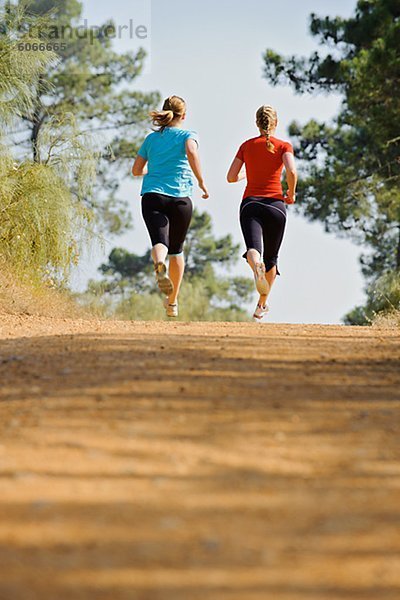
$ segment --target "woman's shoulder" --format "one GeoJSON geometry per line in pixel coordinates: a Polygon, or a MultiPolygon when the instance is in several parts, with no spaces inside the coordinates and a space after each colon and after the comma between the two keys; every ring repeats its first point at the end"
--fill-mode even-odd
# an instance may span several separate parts
{"type": "Polygon", "coordinates": [[[250,145],[257,142],[257,141],[261,139],[261,136],[254,136],[256,137],[249,138],[245,140],[242,144],[242,146],[246,145],[250,145]]]}
{"type": "Polygon", "coordinates": [[[154,139],[158,136],[160,132],[158,131],[152,131],[146,135],[145,140],[147,142],[148,142],[154,139]]]}
{"type": "Polygon", "coordinates": [[[185,129],[175,128],[175,130],[177,133],[177,135],[185,139],[185,140],[191,138],[197,139],[198,135],[196,131],[188,129],[185,129]]]}
{"type": "Polygon", "coordinates": [[[293,148],[291,142],[287,140],[282,140],[282,139],[271,136],[271,140],[275,146],[276,147],[283,150],[290,150],[290,148],[292,152],[293,148]]]}

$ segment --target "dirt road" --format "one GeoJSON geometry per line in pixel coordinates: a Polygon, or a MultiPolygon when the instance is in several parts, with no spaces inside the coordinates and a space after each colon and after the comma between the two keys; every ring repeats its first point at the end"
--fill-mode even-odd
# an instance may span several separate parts
{"type": "Polygon", "coordinates": [[[399,334],[394,331],[366,328],[241,324],[111,323],[43,319],[31,317],[0,317],[0,600],[398,600],[400,596],[400,455],[399,334]]]}

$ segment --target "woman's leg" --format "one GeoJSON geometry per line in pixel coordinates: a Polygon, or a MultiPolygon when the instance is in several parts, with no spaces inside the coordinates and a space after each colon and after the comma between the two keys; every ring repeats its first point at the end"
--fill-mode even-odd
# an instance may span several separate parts
{"type": "MultiPolygon", "coordinates": [[[[247,261],[252,270],[255,277],[259,276],[258,270],[260,269],[261,257],[260,253],[257,249],[250,248],[247,252],[247,261]]],[[[268,285],[267,294],[260,294],[259,297],[258,304],[261,306],[265,306],[270,289],[270,281],[265,272],[263,275],[267,281],[268,285]]]]}
{"type": "Polygon", "coordinates": [[[162,243],[158,243],[153,246],[153,247],[151,251],[151,255],[154,263],[156,264],[160,262],[165,263],[168,253],[168,247],[166,246],[162,243]]]}
{"type": "Polygon", "coordinates": [[[261,259],[261,255],[259,251],[253,248],[249,248],[247,251],[247,255],[246,257],[249,265],[255,274],[256,269],[256,265],[260,263],[261,259]]]}
{"type": "Polygon", "coordinates": [[[260,295],[259,302],[257,302],[262,306],[266,305],[265,304],[269,289],[267,281],[265,277],[265,270],[261,260],[263,232],[260,209],[256,198],[253,199],[249,197],[242,205],[240,215],[240,222],[247,250],[245,257],[254,274],[257,289],[260,295]]]}
{"type": "Polygon", "coordinates": [[[169,304],[173,305],[177,303],[177,301],[184,273],[185,265],[184,257],[183,252],[182,254],[169,257],[169,275],[174,287],[174,291],[169,297],[169,304]]]}
{"type": "Polygon", "coordinates": [[[265,220],[263,226],[264,261],[266,269],[266,278],[271,288],[275,281],[278,273],[277,265],[278,257],[284,234],[286,223],[286,208],[283,202],[277,200],[265,210],[265,220]]]}
{"type": "Polygon", "coordinates": [[[164,195],[155,193],[145,193],[142,198],[142,213],[152,244],[152,258],[155,264],[159,262],[165,262],[168,253],[169,241],[169,220],[165,210],[167,198],[164,195]]]}
{"type": "Polygon", "coordinates": [[[270,291],[272,286],[275,281],[277,274],[277,268],[278,267],[274,266],[267,272],[266,271],[265,277],[269,285],[269,293],[270,291]]]}
{"type": "Polygon", "coordinates": [[[155,193],[148,193],[143,195],[142,202],[142,214],[148,230],[152,243],[152,249],[151,254],[154,264],[157,283],[161,292],[167,296],[173,292],[173,285],[168,275],[165,263],[168,252],[169,242],[169,231],[170,225],[168,217],[166,213],[166,206],[169,198],[164,195],[155,193]]]}
{"type": "Polygon", "coordinates": [[[257,203],[257,198],[249,197],[242,201],[240,212],[240,224],[246,247],[247,250],[244,256],[252,270],[256,275],[256,268],[261,260],[263,233],[262,224],[259,218],[260,209],[257,203]]]}
{"type": "Polygon", "coordinates": [[[184,243],[191,220],[193,210],[193,206],[190,198],[185,197],[183,198],[176,198],[170,204],[168,213],[170,224],[170,228],[169,233],[170,237],[169,252],[169,275],[174,286],[174,291],[169,296],[169,304],[172,305],[177,303],[179,293],[184,273],[185,265],[183,250],[184,243]]]}

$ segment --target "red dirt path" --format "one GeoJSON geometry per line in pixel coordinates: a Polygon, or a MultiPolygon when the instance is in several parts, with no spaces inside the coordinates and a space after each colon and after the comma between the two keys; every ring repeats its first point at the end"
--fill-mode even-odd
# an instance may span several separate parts
{"type": "Polygon", "coordinates": [[[344,327],[197,323],[127,323],[0,316],[0,600],[394,600],[400,599],[400,452],[399,333],[392,330],[344,327]]]}

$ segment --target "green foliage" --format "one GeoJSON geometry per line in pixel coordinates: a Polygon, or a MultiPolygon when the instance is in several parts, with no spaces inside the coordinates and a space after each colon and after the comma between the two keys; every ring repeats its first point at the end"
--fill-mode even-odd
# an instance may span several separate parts
{"type": "MultiPolygon", "coordinates": [[[[0,135],[4,135],[6,127],[14,123],[15,119],[23,114],[32,110],[36,99],[35,89],[43,71],[55,66],[57,58],[53,52],[43,51],[35,51],[19,52],[18,44],[27,40],[26,32],[20,32],[16,35],[21,20],[25,18],[27,27],[32,27],[36,21],[29,16],[21,9],[15,8],[14,14],[10,15],[6,7],[0,10],[0,121],[2,125],[0,135]]],[[[30,42],[38,41],[33,27],[30,42]]],[[[41,19],[40,23],[45,22],[41,19]]]]}
{"type": "Polygon", "coordinates": [[[2,168],[0,172],[0,203],[2,214],[0,229],[0,245],[2,256],[19,270],[31,269],[34,273],[49,265],[66,270],[74,256],[73,233],[71,229],[74,223],[72,217],[74,213],[69,190],[53,169],[38,164],[29,163],[7,169],[2,168]]]}
{"type": "Polygon", "coordinates": [[[76,145],[76,139],[66,138],[64,140],[64,150],[68,156],[60,153],[49,158],[47,163],[35,163],[31,161],[15,163],[4,145],[0,149],[0,250],[3,257],[19,271],[29,272],[39,277],[46,270],[53,268],[60,274],[67,275],[71,263],[78,261],[80,242],[88,236],[86,224],[90,222],[91,214],[81,202],[81,194],[90,194],[90,175],[92,158],[88,146],[84,147],[82,155],[78,154],[80,143],[76,145]],[[69,169],[65,171],[65,163],[70,164],[72,150],[75,160],[69,169]],[[74,178],[76,193],[71,193],[70,178],[74,178]]]}
{"type": "Polygon", "coordinates": [[[84,199],[91,197],[95,168],[95,160],[90,137],[79,132],[75,119],[70,114],[55,122],[55,118],[42,128],[38,140],[38,150],[44,145],[43,160],[35,162],[21,155],[17,161],[8,142],[7,133],[22,113],[33,109],[36,99],[37,85],[44,68],[51,68],[55,60],[52,52],[40,51],[19,51],[17,45],[21,37],[13,37],[12,32],[18,31],[18,22],[32,23],[32,19],[18,12],[12,17],[8,12],[0,34],[0,90],[0,111],[3,127],[0,133],[0,253],[2,259],[15,273],[29,275],[30,279],[40,281],[46,279],[55,282],[59,276],[66,276],[72,262],[77,262],[82,235],[93,214],[85,207],[84,199]]]}
{"type": "MultiPolygon", "coordinates": [[[[211,303],[207,290],[199,279],[185,280],[182,285],[179,301],[179,321],[244,321],[248,320],[248,316],[246,312],[234,305],[224,306],[216,306],[211,303]]],[[[158,293],[142,293],[134,292],[120,302],[116,307],[114,312],[110,311],[116,318],[131,320],[167,320],[163,306],[158,293]]]]}
{"type": "MultiPolygon", "coordinates": [[[[21,107],[19,121],[10,142],[25,160],[30,151],[35,162],[42,162],[48,151],[42,131],[45,127],[56,138],[60,122],[68,115],[74,115],[76,126],[81,133],[90,132],[98,147],[96,188],[94,194],[83,196],[82,201],[95,218],[92,226],[96,225],[99,233],[118,234],[131,226],[131,218],[126,202],[119,197],[120,180],[128,174],[127,161],[131,161],[141,143],[145,128],[148,124],[148,113],[159,101],[159,94],[154,92],[147,94],[133,90],[132,85],[141,72],[145,58],[144,50],[119,54],[113,50],[111,36],[100,35],[85,39],[80,20],[83,4],[77,0],[30,0],[28,10],[21,10],[27,1],[21,0],[15,5],[10,5],[8,12],[8,30],[12,36],[20,40],[27,38],[30,23],[42,24],[41,32],[42,40],[60,44],[65,43],[65,48],[57,51],[58,59],[56,64],[47,64],[32,82],[35,86],[35,93],[30,104],[21,107]],[[67,34],[63,35],[62,27],[66,28],[67,34]]],[[[110,20],[107,26],[116,27],[110,20]]]]}
{"type": "Polygon", "coordinates": [[[187,271],[191,277],[204,276],[207,269],[210,264],[216,263],[227,266],[238,258],[239,246],[233,244],[232,237],[229,235],[219,239],[215,238],[212,232],[212,223],[211,216],[206,212],[200,213],[195,210],[193,216],[191,226],[188,233],[185,245],[185,256],[187,264],[187,271]]]}
{"type": "Polygon", "coordinates": [[[400,314],[400,274],[395,272],[393,273],[387,273],[378,279],[367,288],[367,301],[365,305],[356,307],[345,316],[345,323],[351,325],[368,325],[374,322],[378,315],[385,315],[400,314]]]}
{"type": "Polygon", "coordinates": [[[315,52],[310,58],[294,57],[284,58],[269,49],[265,55],[265,76],[274,85],[288,83],[298,92],[340,92],[343,97],[341,112],[330,126],[313,120],[302,126],[296,122],[291,124],[289,132],[295,143],[295,152],[301,163],[301,179],[299,187],[300,209],[308,218],[321,220],[329,231],[335,231],[352,238],[363,247],[364,253],[361,259],[363,272],[372,286],[385,273],[390,274],[400,270],[400,133],[400,95],[396,92],[400,78],[400,6],[397,0],[359,0],[353,17],[348,19],[311,16],[310,34],[318,38],[324,49],[324,55],[315,52]]]}
{"type": "MultiPolygon", "coordinates": [[[[253,292],[253,281],[239,277],[227,277],[220,274],[222,264],[230,270],[237,262],[240,248],[232,242],[231,236],[216,238],[212,231],[211,217],[206,213],[200,213],[195,210],[185,246],[186,272],[180,295],[180,320],[235,321],[246,320],[248,316],[242,307],[250,298],[253,292]]],[[[135,320],[164,319],[165,314],[155,282],[150,250],[140,257],[121,248],[114,248],[110,253],[108,262],[99,268],[104,278],[100,281],[91,281],[83,300],[85,304],[95,302],[92,298],[104,298],[108,313],[123,318],[135,320]]]]}
{"type": "Polygon", "coordinates": [[[157,295],[148,293],[141,294],[133,291],[128,297],[122,299],[121,302],[116,305],[114,310],[111,314],[116,318],[124,320],[137,320],[141,321],[146,320],[163,320],[165,317],[165,311],[163,310],[162,303],[157,295]]]}

